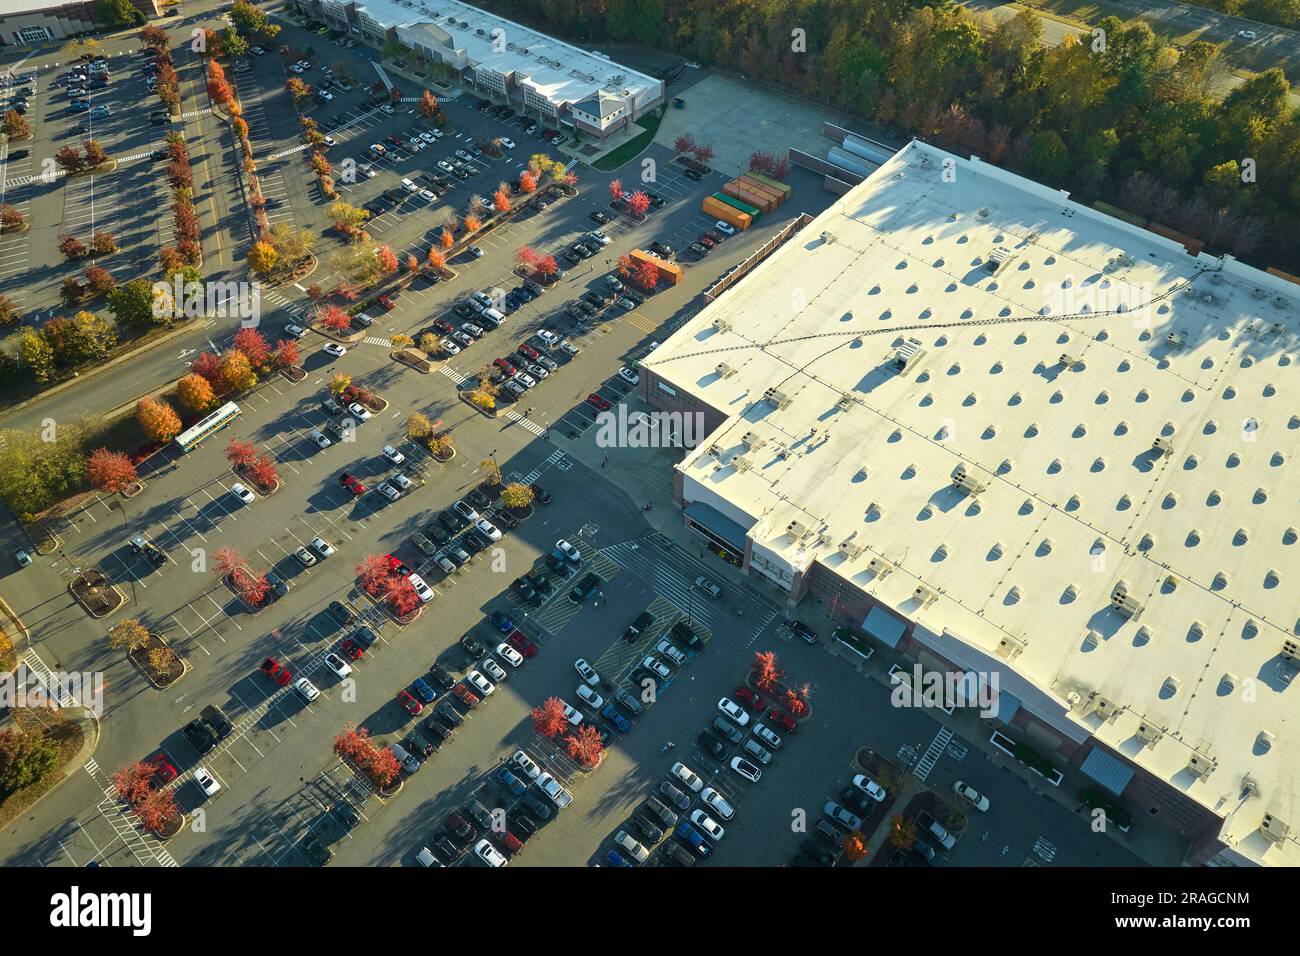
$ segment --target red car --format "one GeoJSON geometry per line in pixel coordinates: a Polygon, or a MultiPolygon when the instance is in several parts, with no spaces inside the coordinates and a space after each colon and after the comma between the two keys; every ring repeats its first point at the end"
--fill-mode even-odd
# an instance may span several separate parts
{"type": "Polygon", "coordinates": [[[387,563],[387,568],[390,576],[400,576],[411,574],[411,569],[393,555],[385,555],[387,563]]]}
{"type": "Polygon", "coordinates": [[[697,238],[697,242],[711,249],[715,247],[718,244],[707,234],[703,234],[697,238]]]}
{"type": "Polygon", "coordinates": [[[274,657],[269,657],[260,664],[259,670],[275,681],[279,686],[285,686],[292,680],[292,674],[290,670],[278,663],[274,657]]]}
{"type": "Polygon", "coordinates": [[[512,376],[516,370],[514,366],[504,358],[498,358],[494,360],[493,365],[501,371],[506,376],[512,376]]]}
{"type": "Polygon", "coordinates": [[[607,411],[611,409],[611,403],[596,393],[592,393],[587,396],[585,401],[600,411],[607,411]]]}
{"type": "Polygon", "coordinates": [[[408,713],[414,716],[418,716],[423,711],[423,704],[406,689],[403,689],[397,693],[396,697],[399,703],[406,709],[408,713]]]}
{"type": "Polygon", "coordinates": [[[433,328],[444,334],[449,334],[456,330],[450,322],[443,319],[437,319],[432,324],[433,328]]]}
{"type": "Polygon", "coordinates": [[[353,640],[349,639],[343,643],[341,650],[343,654],[350,659],[355,661],[362,657],[364,649],[353,640]]]}
{"type": "Polygon", "coordinates": [[[393,300],[391,295],[380,295],[377,300],[386,310],[390,311],[396,308],[396,304],[393,300]]]}
{"type": "Polygon", "coordinates": [[[354,494],[359,496],[365,492],[365,487],[359,480],[347,473],[343,473],[338,479],[339,483],[354,494]]]}
{"type": "Polygon", "coordinates": [[[403,141],[395,135],[390,135],[386,137],[388,142],[396,146],[400,147],[404,145],[403,141]]]}
{"type": "Polygon", "coordinates": [[[740,701],[751,709],[761,709],[763,705],[763,701],[756,693],[746,686],[742,686],[737,689],[734,696],[740,701]]]}
{"type": "Polygon", "coordinates": [[[521,653],[524,657],[529,658],[534,657],[537,653],[538,649],[537,645],[519,630],[514,630],[510,635],[508,639],[509,644],[521,653]]]}
{"type": "Polygon", "coordinates": [[[145,762],[154,769],[151,778],[155,787],[159,787],[175,779],[178,774],[177,770],[164,754],[158,753],[145,762]]]}
{"type": "Polygon", "coordinates": [[[532,346],[525,343],[518,346],[517,353],[535,361],[541,356],[538,350],[532,346]]]}
{"type": "Polygon", "coordinates": [[[768,712],[768,717],[769,721],[780,726],[788,732],[792,733],[796,732],[797,724],[793,717],[774,708],[768,712]]]}
{"type": "Polygon", "coordinates": [[[470,691],[464,682],[458,682],[452,689],[452,694],[462,701],[467,707],[472,709],[478,705],[479,699],[474,693],[470,691]]]}

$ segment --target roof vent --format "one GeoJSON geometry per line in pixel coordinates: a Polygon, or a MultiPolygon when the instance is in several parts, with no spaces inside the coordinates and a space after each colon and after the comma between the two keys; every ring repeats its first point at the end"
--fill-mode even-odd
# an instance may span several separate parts
{"type": "Polygon", "coordinates": [[[1095,712],[1108,722],[1114,721],[1124,709],[1121,705],[1094,691],[1090,696],[1090,705],[1089,712],[1095,712]]]}
{"type": "Polygon", "coordinates": [[[1270,813],[1265,813],[1259,829],[1262,835],[1271,842],[1275,844],[1282,844],[1289,836],[1289,825],[1270,813]]]}
{"type": "Polygon", "coordinates": [[[1200,779],[1207,779],[1217,767],[1217,760],[1206,754],[1198,752],[1190,758],[1187,768],[1188,772],[1200,779]]]}
{"type": "Polygon", "coordinates": [[[959,465],[953,475],[953,483],[955,488],[965,491],[968,496],[975,497],[986,489],[986,485],[966,472],[963,466],[959,465]]]}
{"type": "Polygon", "coordinates": [[[900,347],[895,354],[893,361],[894,368],[900,374],[906,374],[915,364],[925,352],[921,342],[914,338],[908,338],[900,347]]]}
{"type": "Polygon", "coordinates": [[[731,330],[733,328],[732,324],[729,320],[720,317],[715,319],[712,326],[718,331],[723,332],[731,330]]]}
{"type": "Polygon", "coordinates": [[[1137,620],[1141,615],[1145,607],[1128,592],[1127,588],[1122,581],[1114,589],[1111,596],[1112,607],[1118,612],[1130,620],[1137,620]]]}
{"type": "Polygon", "coordinates": [[[752,463],[750,459],[744,455],[737,455],[732,458],[730,463],[736,468],[738,472],[745,472],[751,467],[752,463]]]}
{"type": "Polygon", "coordinates": [[[997,652],[998,656],[1008,659],[1013,659],[1021,654],[1027,647],[1027,642],[1022,636],[1007,634],[999,642],[997,652]]]}
{"type": "Polygon", "coordinates": [[[718,364],[715,369],[716,373],[723,378],[728,378],[733,376],[736,372],[736,370],[724,362],[718,364]]]}
{"type": "Polygon", "coordinates": [[[886,576],[894,570],[894,565],[885,559],[877,557],[873,557],[868,563],[868,567],[878,579],[886,576]]]}
{"type": "Polygon", "coordinates": [[[1147,721],[1142,721],[1139,725],[1136,732],[1138,737],[1144,741],[1144,745],[1149,747],[1155,745],[1164,735],[1166,728],[1157,726],[1147,721]]]}
{"type": "Polygon", "coordinates": [[[919,602],[922,607],[927,607],[934,603],[937,599],[938,595],[923,584],[919,584],[914,590],[914,598],[919,602]]]}

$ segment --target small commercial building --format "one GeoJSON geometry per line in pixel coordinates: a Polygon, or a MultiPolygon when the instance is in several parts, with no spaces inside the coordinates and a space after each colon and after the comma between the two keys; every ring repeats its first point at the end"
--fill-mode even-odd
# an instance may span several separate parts
{"type": "MultiPolygon", "coordinates": [[[[34,0],[0,0],[0,47],[23,47],[64,40],[92,32],[102,26],[95,19],[93,2],[57,3],[44,4],[34,0]]],[[[162,14],[156,0],[133,0],[133,4],[147,17],[156,17],[162,14]]]]}

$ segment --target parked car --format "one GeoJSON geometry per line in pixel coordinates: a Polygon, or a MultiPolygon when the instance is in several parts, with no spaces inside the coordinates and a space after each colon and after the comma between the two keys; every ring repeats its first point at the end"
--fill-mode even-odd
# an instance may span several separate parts
{"type": "MultiPolygon", "coordinates": [[[[971,803],[979,811],[986,812],[990,805],[989,799],[961,780],[957,780],[953,788],[954,793],[971,803]]],[[[857,777],[853,782],[857,783],[857,777]]]]}

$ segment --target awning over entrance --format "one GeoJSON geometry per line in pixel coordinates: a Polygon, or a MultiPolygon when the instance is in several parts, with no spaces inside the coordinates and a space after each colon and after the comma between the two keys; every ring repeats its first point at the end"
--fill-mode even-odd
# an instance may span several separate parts
{"type": "Polygon", "coordinates": [[[1009,725],[1021,706],[1020,700],[1008,692],[999,690],[997,698],[997,706],[996,719],[1004,724],[1009,725]]]}
{"type": "Polygon", "coordinates": [[[1134,775],[1135,770],[1099,747],[1094,747],[1088,754],[1081,767],[1081,771],[1100,785],[1116,795],[1121,795],[1134,775]]]}
{"type": "Polygon", "coordinates": [[[685,506],[684,511],[689,520],[701,530],[707,532],[721,543],[730,547],[743,557],[746,545],[747,530],[738,523],[706,503],[696,502],[685,506]]]}
{"type": "Polygon", "coordinates": [[[863,623],[862,628],[869,635],[891,649],[896,649],[901,638],[906,629],[906,623],[890,614],[879,607],[872,607],[863,623]]]}

